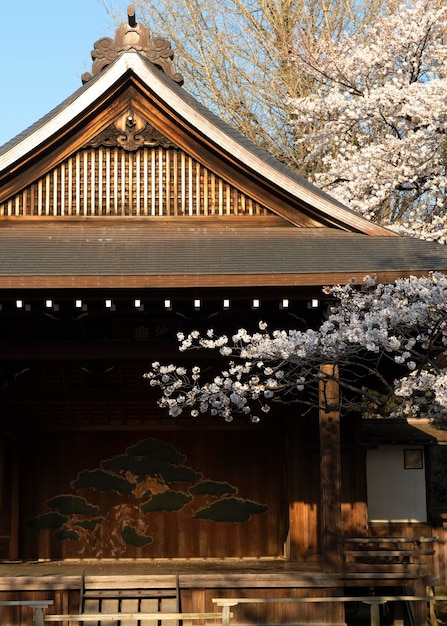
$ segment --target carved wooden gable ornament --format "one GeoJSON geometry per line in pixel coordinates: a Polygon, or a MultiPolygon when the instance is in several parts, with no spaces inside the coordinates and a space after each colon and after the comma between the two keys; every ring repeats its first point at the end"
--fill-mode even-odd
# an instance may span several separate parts
{"type": "Polygon", "coordinates": [[[160,68],[177,83],[183,84],[183,78],[181,74],[174,71],[172,65],[174,55],[170,44],[166,39],[159,37],[151,39],[147,28],[136,22],[135,9],[131,4],[128,8],[128,24],[122,24],[116,31],[114,39],[106,37],[100,39],[94,44],[94,48],[91,54],[93,62],[91,73],[84,73],[81,78],[84,84],[99,73],[125,51],[135,51],[160,68]]]}
{"type": "Polygon", "coordinates": [[[101,146],[106,147],[120,147],[127,151],[135,151],[143,146],[150,147],[154,147],[161,146],[165,148],[176,147],[174,143],[151,125],[145,121],[143,117],[134,112],[133,109],[129,109],[103,131],[85,144],[85,148],[91,147],[94,148],[101,146]]]}

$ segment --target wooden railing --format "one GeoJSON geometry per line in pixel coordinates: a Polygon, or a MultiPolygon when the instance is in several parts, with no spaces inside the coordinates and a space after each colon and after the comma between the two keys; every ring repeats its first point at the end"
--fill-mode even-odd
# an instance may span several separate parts
{"type": "Polygon", "coordinates": [[[131,613],[139,612],[143,613],[147,612],[180,613],[180,590],[178,574],[164,577],[162,582],[158,580],[156,586],[151,585],[149,576],[141,577],[138,583],[134,577],[126,577],[125,581],[119,579],[114,581],[102,579],[94,580],[85,576],[84,569],[81,574],[80,589],[80,598],[79,613],[99,613],[122,612],[127,611],[131,613]]]}
{"type": "Polygon", "coordinates": [[[436,554],[432,544],[438,541],[438,537],[353,537],[344,539],[344,564],[345,578],[370,579],[376,575],[383,579],[409,579],[431,574],[430,569],[427,558],[436,554]]]}

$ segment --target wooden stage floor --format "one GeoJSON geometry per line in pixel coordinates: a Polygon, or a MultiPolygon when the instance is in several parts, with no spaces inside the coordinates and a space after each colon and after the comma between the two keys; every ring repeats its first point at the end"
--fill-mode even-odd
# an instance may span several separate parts
{"type": "Polygon", "coordinates": [[[83,571],[86,578],[144,580],[153,585],[164,577],[179,576],[180,588],[204,587],[208,588],[243,587],[322,587],[340,584],[337,576],[322,573],[317,563],[305,563],[291,562],[284,559],[199,559],[158,559],[154,560],[138,559],[87,559],[73,560],[36,561],[0,561],[0,591],[10,591],[16,589],[79,588],[79,582],[83,571]]]}

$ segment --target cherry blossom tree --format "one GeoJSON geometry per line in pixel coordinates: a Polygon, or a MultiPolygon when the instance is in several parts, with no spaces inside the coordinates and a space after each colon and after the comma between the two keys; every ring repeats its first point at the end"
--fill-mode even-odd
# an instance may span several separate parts
{"type": "MultiPolygon", "coordinates": [[[[173,45],[176,66],[185,78],[185,88],[225,121],[280,160],[296,170],[302,171],[303,161],[295,142],[294,128],[290,122],[293,109],[288,99],[309,93],[313,84],[293,61],[298,40],[297,32],[302,29],[316,37],[324,29],[336,40],[344,30],[363,32],[365,24],[371,23],[379,11],[387,12],[388,0],[134,0],[139,18],[155,35],[166,37],[173,45]]],[[[118,22],[122,21],[122,6],[118,8],[119,3],[106,0],[118,22]]]]}
{"type": "Polygon", "coordinates": [[[326,288],[326,296],[334,299],[334,304],[320,328],[304,330],[275,330],[271,333],[262,322],[258,332],[250,334],[242,328],[232,336],[215,336],[212,329],[202,336],[197,330],[187,336],[179,334],[180,351],[195,349],[212,350],[217,359],[224,359],[218,374],[209,375],[198,366],[188,369],[180,365],[153,363],[152,368],[146,375],[151,386],[161,388],[162,394],[159,403],[173,418],[186,411],[194,417],[210,413],[231,422],[236,415],[246,415],[254,422],[258,422],[263,413],[269,413],[272,401],[293,402],[302,412],[319,405],[319,391],[326,381],[336,379],[340,387],[340,411],[360,411],[367,415],[440,418],[447,408],[447,275],[435,273],[428,277],[400,279],[393,284],[377,284],[371,277],[366,277],[361,287],[351,284],[326,288]]]}
{"type": "Polygon", "coordinates": [[[402,4],[395,12],[385,16],[379,14],[375,23],[363,33],[347,34],[336,43],[330,33],[314,39],[303,32],[297,49],[303,51],[295,60],[303,73],[316,81],[316,87],[310,95],[293,99],[295,124],[299,150],[304,146],[307,152],[305,159],[315,183],[367,218],[392,227],[400,232],[442,242],[446,241],[447,127],[447,7],[443,0],[414,0],[402,4]]]}

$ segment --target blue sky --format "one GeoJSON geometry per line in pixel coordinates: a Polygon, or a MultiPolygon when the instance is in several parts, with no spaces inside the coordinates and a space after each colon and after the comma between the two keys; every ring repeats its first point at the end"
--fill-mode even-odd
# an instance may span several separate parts
{"type": "MultiPolygon", "coordinates": [[[[6,0],[0,0],[0,69],[1,73],[0,108],[0,145],[24,130],[81,86],[82,72],[91,70],[91,51],[95,41],[104,36],[113,36],[116,26],[106,9],[104,0],[19,0],[16,6],[6,0]]],[[[114,1],[113,6],[125,12],[130,0],[114,1]]]]}

